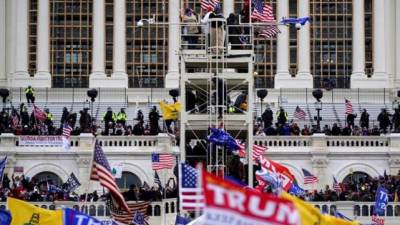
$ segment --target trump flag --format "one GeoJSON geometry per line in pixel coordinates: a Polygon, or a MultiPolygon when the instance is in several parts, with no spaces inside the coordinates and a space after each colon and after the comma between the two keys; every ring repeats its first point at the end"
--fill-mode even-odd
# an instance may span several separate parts
{"type": "Polygon", "coordinates": [[[261,193],[253,189],[248,189],[205,172],[203,172],[203,189],[205,198],[204,219],[205,219],[204,224],[223,225],[241,224],[264,225],[300,225],[300,217],[293,203],[287,200],[268,194],[261,193]]]}

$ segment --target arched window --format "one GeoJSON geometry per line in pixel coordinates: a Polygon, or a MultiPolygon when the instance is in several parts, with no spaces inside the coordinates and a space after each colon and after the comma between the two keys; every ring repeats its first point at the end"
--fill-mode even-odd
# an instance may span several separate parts
{"type": "Polygon", "coordinates": [[[343,182],[352,183],[358,183],[365,182],[366,180],[371,178],[367,173],[358,171],[349,174],[344,178],[343,182]]]}
{"type": "Polygon", "coordinates": [[[56,174],[55,173],[46,171],[47,172],[42,172],[33,176],[32,180],[36,180],[40,183],[39,184],[41,183],[45,185],[47,185],[47,183],[53,184],[57,186],[61,186],[63,183],[60,177],[56,174]]]}
{"type": "Polygon", "coordinates": [[[138,187],[139,187],[143,184],[142,183],[138,176],[130,172],[123,171],[122,176],[120,179],[116,179],[118,186],[121,190],[125,190],[129,189],[129,186],[134,184],[135,185],[138,187]]]}

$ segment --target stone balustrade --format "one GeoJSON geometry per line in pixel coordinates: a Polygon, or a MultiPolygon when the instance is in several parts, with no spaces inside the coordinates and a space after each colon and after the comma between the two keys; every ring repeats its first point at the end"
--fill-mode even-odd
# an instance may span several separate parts
{"type": "MultiPolygon", "coordinates": [[[[30,203],[45,209],[56,210],[54,209],[71,208],[80,211],[89,215],[97,218],[102,221],[107,221],[111,219],[111,215],[110,211],[107,206],[106,202],[82,202],[60,201],[56,201],[54,202],[30,202],[30,203]]],[[[178,210],[177,207],[177,199],[173,198],[174,199],[164,199],[158,202],[151,202],[147,210],[147,213],[150,217],[149,221],[151,225],[152,224],[174,224],[175,220],[174,220],[178,210]],[[165,223],[160,222],[165,221],[165,223]]],[[[6,209],[6,202],[0,202],[0,209],[6,209]]]]}
{"type": "MultiPolygon", "coordinates": [[[[70,145],[72,149],[91,149],[96,139],[103,148],[117,148],[121,149],[126,148],[137,148],[143,151],[150,149],[154,150],[155,147],[162,148],[170,151],[172,147],[176,146],[174,138],[166,134],[160,134],[156,136],[97,136],[96,138],[91,134],[82,134],[78,136],[70,136],[70,145]]],[[[17,147],[15,148],[30,147],[40,147],[42,148],[61,147],[56,145],[43,145],[41,146],[34,143],[20,143],[20,137],[13,134],[5,133],[0,135],[0,147],[10,148],[17,147]]],[[[58,136],[48,136],[51,137],[60,137],[58,136]]]]}
{"type": "Polygon", "coordinates": [[[400,136],[398,134],[394,134],[379,136],[327,136],[323,134],[315,134],[311,136],[254,136],[254,143],[258,145],[265,146],[271,149],[292,148],[337,148],[341,148],[366,149],[370,148],[377,149],[381,148],[382,149],[396,148],[399,147],[400,140],[400,136]]]}

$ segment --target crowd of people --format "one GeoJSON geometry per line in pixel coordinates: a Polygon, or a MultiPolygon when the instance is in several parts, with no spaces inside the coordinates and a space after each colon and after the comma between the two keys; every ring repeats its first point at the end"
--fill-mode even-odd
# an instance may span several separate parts
{"type": "Polygon", "coordinates": [[[377,117],[378,125],[374,125],[370,127],[369,115],[366,109],[362,111],[358,126],[355,123],[356,114],[347,114],[346,121],[346,125],[343,127],[337,123],[334,123],[330,126],[326,124],[321,128],[314,126],[304,125],[304,127],[300,128],[297,123],[292,120],[290,122],[288,114],[282,106],[275,114],[275,118],[274,117],[274,112],[268,107],[267,107],[255,125],[254,135],[259,136],[274,136],[278,135],[283,136],[308,136],[314,133],[323,133],[330,136],[377,136],[391,132],[400,132],[400,112],[397,108],[393,115],[389,114],[386,109],[382,109],[381,113],[377,117]],[[276,118],[276,123],[273,122],[276,118]]]}
{"type": "MultiPolygon", "coordinates": [[[[107,197],[106,193],[100,194],[96,191],[86,194],[82,194],[80,195],[73,191],[69,192],[66,188],[66,184],[56,184],[56,182],[50,178],[40,180],[33,178],[32,179],[28,178],[23,175],[12,175],[10,179],[5,173],[0,190],[0,201],[5,202],[8,196],[27,201],[36,202],[72,201],[89,201],[87,202],[105,201],[107,197]]],[[[166,184],[161,187],[156,184],[151,187],[145,182],[140,187],[132,183],[127,191],[122,192],[122,193],[126,201],[137,201],[141,200],[146,201],[160,201],[164,198],[176,198],[178,193],[175,178],[170,178],[166,184]]]]}
{"type": "Polygon", "coordinates": [[[398,175],[386,175],[375,178],[366,177],[362,179],[356,180],[348,180],[343,182],[339,184],[342,191],[332,189],[328,186],[323,190],[306,191],[302,198],[308,201],[354,201],[371,202],[375,201],[375,197],[376,193],[378,187],[381,186],[388,190],[389,202],[399,202],[400,192],[400,170],[398,175]]]}
{"type": "MultiPolygon", "coordinates": [[[[64,107],[61,116],[59,126],[56,126],[56,119],[49,108],[41,109],[35,106],[35,102],[34,89],[30,86],[25,89],[26,95],[27,103],[21,103],[17,109],[11,103],[9,108],[3,107],[0,113],[0,133],[13,133],[16,135],[61,135],[66,125],[72,129],[70,135],[78,135],[81,133],[92,133],[95,135],[156,135],[161,132],[176,134],[178,131],[177,121],[172,119],[163,119],[164,126],[160,127],[160,121],[163,116],[159,112],[156,106],[151,107],[147,120],[141,109],[137,110],[136,116],[133,120],[134,124],[128,124],[128,116],[123,107],[116,114],[111,107],[108,107],[106,112],[103,113],[101,121],[104,125],[103,126],[92,117],[88,107],[85,107],[79,111],[79,115],[66,107],[64,107]],[[31,112],[28,111],[28,106],[32,106],[31,112]]],[[[178,100],[174,97],[175,104],[178,100]]]]}

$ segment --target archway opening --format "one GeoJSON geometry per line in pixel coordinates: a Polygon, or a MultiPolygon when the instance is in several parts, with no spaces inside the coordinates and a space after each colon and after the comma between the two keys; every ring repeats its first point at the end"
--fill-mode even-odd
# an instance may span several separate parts
{"type": "Polygon", "coordinates": [[[125,191],[128,190],[131,185],[135,185],[138,187],[142,186],[142,183],[139,177],[135,174],[130,172],[125,171],[123,172],[122,173],[122,177],[118,179],[116,179],[118,187],[119,187],[121,191],[125,191]]]}
{"type": "Polygon", "coordinates": [[[54,185],[60,187],[63,183],[62,179],[56,174],[52,172],[46,171],[45,172],[41,172],[32,177],[32,180],[37,182],[39,185],[40,186],[45,185],[47,188],[47,185],[54,185]]]}
{"type": "Polygon", "coordinates": [[[364,183],[372,178],[367,174],[367,173],[359,171],[357,171],[352,173],[351,173],[346,176],[343,180],[344,183],[353,183],[355,184],[364,183]]]}

